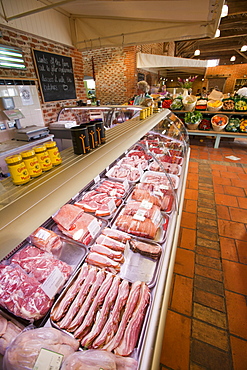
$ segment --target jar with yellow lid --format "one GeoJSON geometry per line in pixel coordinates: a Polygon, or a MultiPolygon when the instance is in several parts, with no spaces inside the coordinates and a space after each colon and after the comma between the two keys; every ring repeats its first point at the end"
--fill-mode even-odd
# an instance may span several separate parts
{"type": "Polygon", "coordinates": [[[7,162],[8,167],[12,180],[15,185],[19,185],[27,183],[30,179],[30,175],[20,154],[15,155],[11,156],[5,158],[6,164],[7,162]]]}
{"type": "Polygon", "coordinates": [[[146,118],[146,110],[144,109],[143,108],[140,112],[139,119],[140,117],[140,121],[141,120],[146,118]]]}
{"type": "Polygon", "coordinates": [[[37,177],[41,175],[42,174],[42,170],[37,157],[35,153],[34,149],[30,149],[32,150],[25,151],[20,153],[22,157],[24,163],[31,177],[37,177]]]}
{"type": "Polygon", "coordinates": [[[47,171],[51,169],[52,167],[52,163],[47,150],[45,146],[43,144],[42,146],[38,146],[33,148],[35,152],[36,156],[41,167],[42,171],[47,171]]]}
{"type": "Polygon", "coordinates": [[[58,164],[62,163],[62,159],[59,151],[57,147],[57,145],[55,141],[50,141],[46,143],[45,144],[45,145],[52,163],[53,166],[60,165],[58,164]]]}

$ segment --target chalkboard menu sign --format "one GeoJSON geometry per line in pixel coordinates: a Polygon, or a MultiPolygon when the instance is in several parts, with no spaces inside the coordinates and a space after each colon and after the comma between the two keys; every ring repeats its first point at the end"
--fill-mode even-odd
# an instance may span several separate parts
{"type": "Polygon", "coordinates": [[[76,99],[76,94],[74,78],[73,71],[72,59],[69,57],[61,55],[49,53],[44,51],[36,50],[33,49],[34,60],[41,88],[42,95],[44,102],[56,101],[72,99],[76,99]]]}

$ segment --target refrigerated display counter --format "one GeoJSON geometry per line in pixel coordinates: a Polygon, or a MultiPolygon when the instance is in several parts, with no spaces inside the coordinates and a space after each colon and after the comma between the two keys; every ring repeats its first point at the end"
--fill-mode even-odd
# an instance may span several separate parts
{"type": "MultiPolygon", "coordinates": [[[[182,158],[181,169],[175,191],[175,202],[170,218],[165,243],[156,274],[156,282],[151,290],[151,299],[139,340],[137,357],[139,370],[159,369],[160,354],[174,264],[178,237],[180,225],[190,152],[187,132],[182,123],[170,110],[166,109],[143,120],[134,118],[112,128],[106,131],[106,143],[86,155],[75,155],[71,147],[61,153],[63,160],[62,164],[36,179],[22,186],[16,186],[12,184],[10,179],[3,180],[1,184],[0,253],[0,259],[4,259],[37,228],[42,225],[65,204],[69,201],[92,181],[97,181],[98,177],[110,169],[117,159],[121,157],[138,142],[143,149],[150,155],[160,168],[161,173],[165,170],[155,146],[146,134],[167,136],[180,143],[180,151],[182,158]]],[[[169,155],[175,149],[167,147],[164,155],[169,155]]],[[[172,177],[166,173],[167,178],[170,183],[172,177]]]]}

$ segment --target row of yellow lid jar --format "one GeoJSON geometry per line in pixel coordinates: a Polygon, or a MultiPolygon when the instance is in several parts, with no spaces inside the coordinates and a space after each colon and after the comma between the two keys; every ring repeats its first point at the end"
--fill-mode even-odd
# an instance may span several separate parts
{"type": "Polygon", "coordinates": [[[151,106],[149,107],[144,108],[140,111],[140,115],[139,117],[141,120],[144,119],[153,114],[153,107],[151,106]]]}
{"type": "Polygon", "coordinates": [[[27,183],[31,178],[37,177],[41,175],[43,171],[48,171],[54,166],[59,165],[62,161],[60,154],[55,141],[51,141],[39,146],[35,147],[27,151],[22,152],[19,154],[11,156],[5,158],[12,180],[15,185],[19,185],[27,183]]]}

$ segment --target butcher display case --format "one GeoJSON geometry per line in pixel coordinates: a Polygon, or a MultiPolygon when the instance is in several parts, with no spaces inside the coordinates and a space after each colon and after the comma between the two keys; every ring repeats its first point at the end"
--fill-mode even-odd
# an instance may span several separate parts
{"type": "MultiPolygon", "coordinates": [[[[158,369],[165,322],[181,218],[190,151],[187,132],[182,123],[174,113],[166,109],[141,120],[137,117],[115,126],[106,131],[106,143],[98,147],[85,155],[75,155],[72,148],[65,149],[61,154],[63,160],[62,164],[41,176],[22,186],[14,186],[8,178],[1,183],[0,259],[16,262],[22,260],[21,252],[30,246],[30,237],[38,228],[43,233],[49,230],[57,234],[64,240],[62,261],[68,263],[70,276],[64,286],[64,291],[58,288],[51,318],[48,314],[36,325],[60,327],[54,319],[57,306],[85,264],[96,266],[97,272],[100,267],[96,258],[98,245],[106,229],[111,232],[122,232],[128,236],[122,262],[110,264],[110,271],[122,281],[127,280],[130,285],[140,280],[144,283],[149,294],[149,302],[145,310],[141,329],[134,347],[129,355],[137,361],[139,370],[158,369]],[[78,231],[75,220],[72,228],[66,228],[61,210],[66,209],[77,211],[77,219],[86,213],[90,226],[84,236],[78,231]],[[100,192],[107,185],[111,187],[109,194],[111,199],[106,202],[107,206],[97,208],[100,192]],[[129,224],[125,221],[137,203],[139,204],[131,220],[135,218],[138,222],[129,224]],[[146,186],[150,191],[149,198],[134,198],[146,191],[146,186]],[[138,227],[144,223],[149,225],[145,230],[138,227]],[[152,226],[147,213],[152,214],[152,226]],[[68,253],[73,255],[72,263],[68,257],[68,253]],[[77,248],[81,244],[83,250],[77,248]]],[[[1,308],[6,309],[3,304],[0,293],[1,308]]],[[[113,254],[119,258],[119,251],[113,254]]],[[[19,311],[15,318],[19,320],[19,311]]],[[[101,265],[107,269],[108,265],[101,265]]]]}

